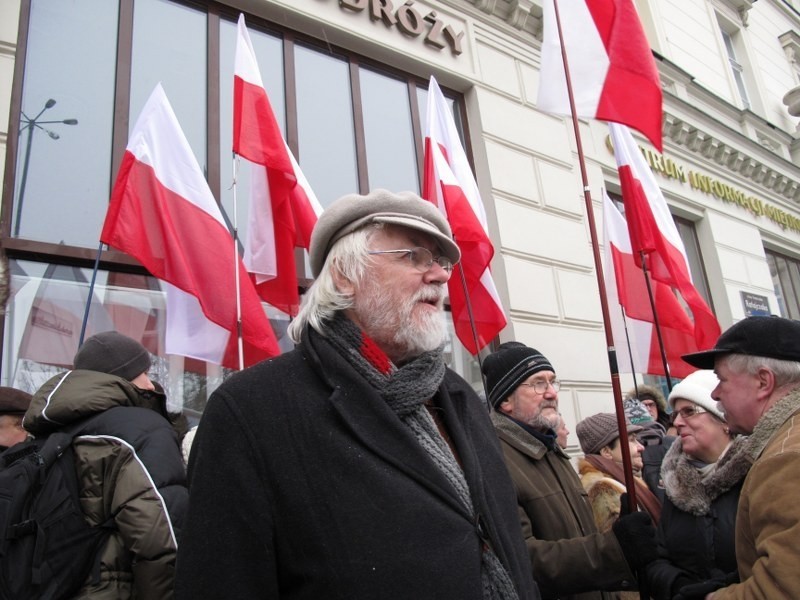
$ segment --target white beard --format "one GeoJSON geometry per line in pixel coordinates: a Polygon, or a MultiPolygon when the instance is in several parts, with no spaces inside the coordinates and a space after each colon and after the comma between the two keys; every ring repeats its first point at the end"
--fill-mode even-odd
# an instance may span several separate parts
{"type": "Polygon", "coordinates": [[[396,362],[415,357],[427,351],[435,350],[446,341],[447,332],[443,309],[443,290],[441,285],[427,285],[421,289],[411,298],[401,301],[396,297],[391,289],[373,287],[367,284],[363,290],[361,305],[354,308],[360,322],[366,333],[396,362]],[[420,307],[419,302],[424,300],[437,302],[439,310],[434,312],[420,307]]]}

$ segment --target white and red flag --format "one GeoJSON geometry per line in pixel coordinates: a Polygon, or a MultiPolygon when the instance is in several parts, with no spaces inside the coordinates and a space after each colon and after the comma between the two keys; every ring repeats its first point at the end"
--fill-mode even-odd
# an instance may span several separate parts
{"type": "Polygon", "coordinates": [[[694,336],[698,349],[713,347],[721,331],[717,320],[710,308],[693,284],[684,246],[667,204],[653,175],[628,128],[611,122],[609,126],[620,178],[630,241],[635,262],[641,268],[643,255],[651,277],[678,292],[691,312],[694,325],[694,336]]]}
{"type": "MultiPolygon", "coordinates": [[[[639,131],[649,139],[658,150],[662,151],[662,93],[657,69],[651,50],[632,0],[563,0],[557,4],[570,73],[577,116],[625,124],[639,131]]],[[[554,0],[543,0],[543,39],[539,90],[537,106],[541,110],[552,113],[571,115],[555,12],[554,0]]]]}
{"type": "Polygon", "coordinates": [[[435,79],[431,77],[428,93],[427,120],[425,140],[423,197],[437,205],[450,223],[454,238],[462,253],[461,260],[448,284],[451,309],[456,334],[466,349],[474,355],[498,335],[507,322],[490,270],[494,249],[488,235],[486,216],[477,185],[457,132],[451,111],[435,79]],[[467,301],[470,305],[474,324],[473,332],[467,301]],[[463,272],[466,288],[462,283],[459,269],[463,272]]]}
{"type": "Polygon", "coordinates": [[[250,216],[244,259],[249,271],[253,274],[258,292],[263,299],[287,314],[296,316],[299,306],[298,286],[294,248],[309,248],[312,230],[322,209],[308,182],[285,142],[265,91],[253,48],[245,23],[244,16],[239,15],[234,74],[233,152],[254,163],[251,173],[250,216]]]}
{"type": "Polygon", "coordinates": [[[136,257],[151,274],[167,283],[167,322],[166,351],[223,365],[230,368],[239,368],[235,268],[239,268],[243,351],[243,364],[248,365],[281,353],[263,307],[242,263],[234,265],[234,241],[164,92],[159,83],[148,99],[131,134],[113,190],[100,241],[136,257]]]}
{"type": "MultiPolygon", "coordinates": [[[[660,346],[654,323],[654,318],[643,271],[636,265],[625,219],[605,193],[603,202],[604,216],[605,260],[604,273],[613,338],[620,372],[641,372],[656,375],[665,375],[660,346]]],[[[695,369],[681,359],[681,355],[699,350],[694,335],[694,325],[670,286],[652,279],[651,284],[667,360],[671,377],[683,378],[695,369]]]]}

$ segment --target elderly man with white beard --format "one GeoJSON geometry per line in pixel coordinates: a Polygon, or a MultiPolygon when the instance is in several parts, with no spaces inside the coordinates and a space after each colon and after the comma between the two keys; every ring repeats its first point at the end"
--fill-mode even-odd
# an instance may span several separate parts
{"type": "Polygon", "coordinates": [[[538,351],[518,342],[506,342],[484,360],[483,367],[490,402],[494,408],[491,417],[502,446],[506,465],[516,488],[518,512],[534,578],[544,599],[587,600],[617,597],[609,591],[634,590],[637,585],[634,573],[656,558],[655,529],[647,513],[637,512],[621,516],[606,533],[599,533],[585,492],[569,457],[558,444],[556,432],[560,420],[558,393],[561,385],[549,360],[538,351]]]}
{"type": "Polygon", "coordinates": [[[312,234],[309,263],[316,278],[289,330],[297,348],[232,376],[214,393],[199,426],[189,462],[190,506],[178,557],[176,598],[366,599],[409,600],[443,598],[466,600],[539,599],[519,529],[513,487],[484,405],[466,381],[446,367],[443,354],[446,332],[443,309],[445,286],[460,255],[446,220],[434,205],[409,192],[399,193],[377,190],[367,195],[345,195],[323,212],[312,234]]]}

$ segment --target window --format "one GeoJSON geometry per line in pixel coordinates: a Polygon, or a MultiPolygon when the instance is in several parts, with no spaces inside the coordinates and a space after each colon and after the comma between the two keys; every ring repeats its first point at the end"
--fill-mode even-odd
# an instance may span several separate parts
{"type": "Polygon", "coordinates": [[[800,319],[800,261],[769,250],[765,251],[781,316],[793,319],[800,319]]]}
{"type": "Polygon", "coordinates": [[[747,109],[751,108],[751,102],[748,94],[746,82],[746,72],[743,60],[745,56],[744,50],[741,44],[741,35],[739,31],[735,26],[720,18],[719,24],[723,43],[732,78],[740,101],[743,108],[747,109]]]}
{"type": "Polygon", "coordinates": [[[687,219],[672,215],[685,249],[693,284],[710,308],[713,310],[713,304],[710,292],[706,273],[700,250],[695,224],[687,219]]]}
{"type": "MultiPolygon", "coordinates": [[[[234,213],[231,141],[233,69],[238,11],[217,2],[173,0],[89,0],[69,4],[23,0],[21,14],[29,17],[20,26],[17,55],[26,68],[12,90],[12,113],[8,148],[10,161],[1,206],[11,225],[2,240],[12,268],[12,296],[6,316],[0,374],[3,383],[32,389],[54,371],[68,367],[76,349],[101,229],[111,189],[131,128],[155,84],[160,81],[229,224],[236,220],[240,239],[246,234],[249,176],[242,166],[236,171],[238,202],[234,213]],[[171,33],[180,28],[180,41],[171,33]]],[[[422,135],[427,81],[248,16],[248,26],[267,93],[288,142],[323,207],[343,194],[379,186],[419,191],[421,185],[422,135]]],[[[94,292],[87,336],[99,328],[115,328],[143,342],[160,360],[158,379],[169,384],[171,393],[198,411],[225,373],[213,365],[165,355],[163,348],[164,295],[160,283],[124,254],[106,249],[94,292]]],[[[480,374],[455,341],[446,350],[455,366],[479,389],[480,374]]],[[[286,317],[265,307],[279,338],[286,331],[286,317]]],[[[449,99],[460,123],[461,102],[449,99]]]]}

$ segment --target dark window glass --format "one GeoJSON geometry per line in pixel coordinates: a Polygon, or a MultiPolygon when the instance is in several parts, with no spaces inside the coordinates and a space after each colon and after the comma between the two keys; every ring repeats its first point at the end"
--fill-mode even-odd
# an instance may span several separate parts
{"type": "Polygon", "coordinates": [[[200,166],[206,172],[206,55],[207,19],[205,13],[167,0],[136,0],[134,10],[129,131],[135,125],[137,117],[156,85],[160,82],[200,166]]]}
{"type": "Polygon", "coordinates": [[[800,319],[800,262],[794,259],[766,249],[766,255],[769,266],[781,316],[794,319],[800,319]]]}
{"type": "Polygon", "coordinates": [[[16,160],[16,181],[11,235],[42,241],[96,247],[110,189],[111,150],[118,16],[117,4],[105,0],[87,0],[79,3],[53,2],[32,2],[25,62],[25,72],[21,104],[19,148],[16,160]]]}
{"type": "Polygon", "coordinates": [[[417,168],[414,134],[409,103],[407,83],[366,69],[361,68],[360,78],[369,181],[369,189],[382,188],[393,190],[411,190],[419,193],[420,179],[417,168]]]}
{"type": "Polygon", "coordinates": [[[713,306],[698,240],[695,225],[689,220],[673,216],[677,228],[685,249],[693,283],[695,287],[713,311],[713,306]]]}
{"type": "Polygon", "coordinates": [[[323,54],[313,49],[296,44],[295,51],[299,148],[299,161],[304,173],[322,206],[326,207],[342,195],[358,191],[358,173],[349,66],[346,59],[323,54]]]}

